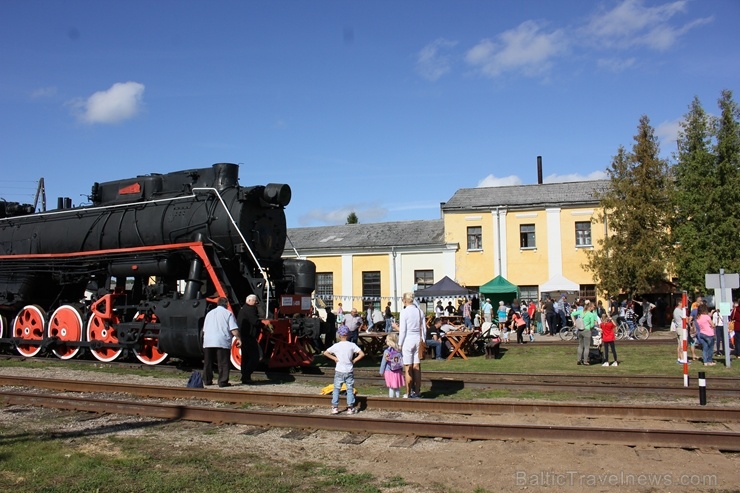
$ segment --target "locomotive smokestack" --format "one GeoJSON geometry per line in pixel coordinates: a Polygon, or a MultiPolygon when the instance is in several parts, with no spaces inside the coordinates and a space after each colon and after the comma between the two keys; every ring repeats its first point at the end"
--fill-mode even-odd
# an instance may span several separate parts
{"type": "Polygon", "coordinates": [[[542,158],[541,156],[537,156],[537,164],[538,184],[543,184],[543,179],[542,162],[542,158]]]}

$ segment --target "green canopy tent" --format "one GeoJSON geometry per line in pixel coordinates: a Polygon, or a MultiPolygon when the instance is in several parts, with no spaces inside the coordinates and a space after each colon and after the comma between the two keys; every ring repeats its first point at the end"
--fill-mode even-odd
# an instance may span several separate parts
{"type": "Polygon", "coordinates": [[[495,311],[498,306],[498,301],[504,301],[505,304],[509,304],[515,299],[519,298],[519,291],[517,286],[511,283],[503,277],[499,275],[487,283],[481,286],[479,290],[483,299],[490,299],[495,311]]]}

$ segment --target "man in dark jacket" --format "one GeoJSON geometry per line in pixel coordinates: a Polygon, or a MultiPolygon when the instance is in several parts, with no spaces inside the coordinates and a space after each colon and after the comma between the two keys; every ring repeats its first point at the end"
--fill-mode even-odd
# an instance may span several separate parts
{"type": "Polygon", "coordinates": [[[326,311],[326,318],[323,325],[322,331],[325,335],[323,345],[324,349],[328,348],[336,342],[337,323],[337,316],[333,313],[331,309],[327,308],[326,311]]]}
{"type": "Polygon", "coordinates": [[[552,297],[548,297],[546,302],[544,304],[544,309],[546,317],[546,322],[548,326],[548,330],[547,331],[548,335],[553,336],[557,333],[557,324],[558,316],[554,304],[552,297]]]}
{"type": "Polygon", "coordinates": [[[258,338],[263,328],[263,324],[259,316],[257,304],[258,300],[256,296],[252,294],[246,298],[246,303],[239,312],[237,319],[239,327],[241,338],[242,364],[241,362],[241,380],[243,384],[248,384],[252,383],[251,375],[256,368],[262,357],[262,351],[258,343],[258,338]]]}

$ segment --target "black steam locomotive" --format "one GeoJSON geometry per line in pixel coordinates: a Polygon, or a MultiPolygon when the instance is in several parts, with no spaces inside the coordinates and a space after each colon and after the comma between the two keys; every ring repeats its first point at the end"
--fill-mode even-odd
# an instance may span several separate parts
{"type": "MultiPolygon", "coordinates": [[[[262,332],[259,341],[271,367],[285,367],[310,364],[313,359],[304,342],[317,334],[319,327],[308,315],[315,278],[315,266],[311,261],[281,258],[287,237],[284,209],[291,199],[290,187],[284,184],[244,187],[238,185],[238,165],[218,163],[209,168],[150,175],[93,185],[88,206],[72,207],[70,199],[60,199],[57,210],[36,213],[33,206],[0,201],[0,347],[13,348],[26,357],[49,351],[63,360],[88,352],[100,361],[113,361],[123,353],[132,353],[145,364],[159,364],[169,356],[185,359],[202,358],[202,326],[205,315],[219,297],[227,297],[235,314],[250,293],[257,296],[271,330],[262,332]]],[[[233,345],[232,362],[240,368],[241,351],[233,345]]]]}

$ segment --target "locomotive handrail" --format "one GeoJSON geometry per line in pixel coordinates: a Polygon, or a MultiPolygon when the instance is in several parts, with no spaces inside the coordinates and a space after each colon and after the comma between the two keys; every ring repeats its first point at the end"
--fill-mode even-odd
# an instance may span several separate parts
{"type": "Polygon", "coordinates": [[[48,216],[67,214],[78,214],[83,211],[85,212],[137,206],[188,199],[197,198],[194,193],[189,195],[147,200],[139,202],[130,202],[119,204],[114,204],[102,206],[90,207],[83,206],[69,209],[41,212],[20,216],[0,218],[0,222],[5,221],[16,221],[20,219],[41,218],[48,216]]]}
{"type": "Polygon", "coordinates": [[[295,253],[297,259],[305,259],[305,257],[303,257],[300,255],[292,242],[292,241],[288,235],[286,235],[286,237],[291,246],[295,253]]]}
{"type": "Polygon", "coordinates": [[[257,258],[230,212],[220,193],[217,189],[210,187],[198,187],[192,189],[193,192],[204,191],[214,193],[223,207],[230,221],[249,252],[265,281],[266,290],[267,290],[265,302],[265,314],[269,314],[270,284],[267,274],[259,262],[257,258]]]}

